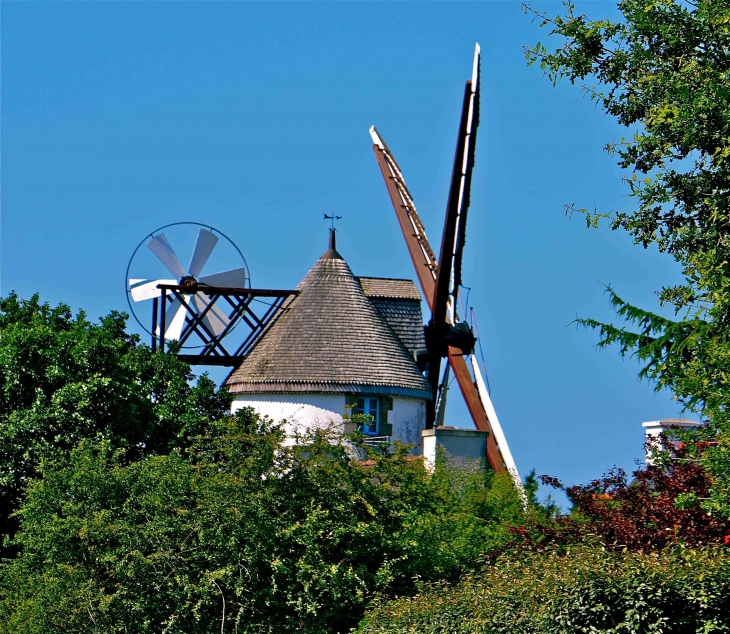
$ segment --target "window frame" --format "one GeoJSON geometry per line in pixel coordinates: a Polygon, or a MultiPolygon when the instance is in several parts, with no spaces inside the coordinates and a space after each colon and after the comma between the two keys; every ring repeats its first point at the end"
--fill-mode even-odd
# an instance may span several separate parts
{"type": "Polygon", "coordinates": [[[352,413],[373,417],[374,421],[373,425],[368,425],[362,424],[361,429],[362,433],[368,436],[379,436],[381,425],[381,398],[373,396],[358,396],[355,402],[355,406],[352,413]],[[359,408],[361,400],[363,403],[363,409],[359,408]],[[376,404],[373,412],[373,402],[376,404]]]}

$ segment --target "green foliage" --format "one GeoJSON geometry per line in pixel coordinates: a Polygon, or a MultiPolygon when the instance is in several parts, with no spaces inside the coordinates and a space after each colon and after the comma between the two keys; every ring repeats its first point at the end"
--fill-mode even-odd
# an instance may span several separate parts
{"type": "Polygon", "coordinates": [[[81,439],[103,437],[114,447],[125,448],[127,459],[157,452],[167,452],[190,434],[197,434],[207,422],[221,418],[230,408],[230,397],[225,390],[220,391],[205,375],[192,387],[190,368],[173,355],[155,354],[125,330],[126,316],[113,312],[96,324],[89,322],[82,311],[75,318],[67,306],[51,307],[40,302],[38,296],[25,301],[12,294],[0,300],[0,534],[13,534],[17,524],[10,516],[17,507],[29,480],[35,476],[40,459],[49,450],[71,450],[81,439]]]}
{"type": "Polygon", "coordinates": [[[700,413],[710,424],[695,440],[719,440],[718,444],[689,457],[703,461],[715,481],[710,500],[702,501],[707,512],[730,515],[730,316],[730,5],[726,0],[698,0],[692,3],[675,0],[622,0],[618,5],[624,21],[594,20],[576,13],[573,5],[567,2],[564,14],[551,17],[528,8],[562,43],[552,52],[540,43],[526,51],[529,64],[539,63],[551,81],[594,82],[583,86],[586,94],[628,131],[626,137],[605,147],[630,174],[624,179],[635,209],[605,214],[567,206],[568,212],[583,211],[589,226],[597,226],[601,219],[608,219],[612,228],[626,230],[638,245],[655,245],[681,265],[685,283],[660,290],[660,302],[675,309],[676,321],[630,305],[609,289],[611,303],[628,326],[617,326],[586,319],[578,322],[601,331],[600,346],[618,345],[622,354],[634,354],[645,364],[640,375],[654,381],[658,389],[669,388],[689,410],[700,413]]]}
{"type": "MultiPolygon", "coordinates": [[[[560,509],[550,495],[544,502],[540,502],[537,495],[539,487],[539,479],[534,469],[527,474],[524,480],[523,486],[528,505],[528,508],[533,519],[537,521],[548,521],[556,517],[560,514],[560,509]]],[[[541,476],[542,479],[548,480],[548,485],[558,481],[545,476],[541,476]]],[[[555,488],[562,488],[561,484],[555,488]]]]}
{"type": "Polygon", "coordinates": [[[454,587],[435,585],[420,595],[382,604],[366,615],[358,630],[359,634],[470,634],[474,633],[545,634],[606,633],[645,634],[654,633],[725,632],[730,629],[730,561],[724,551],[680,549],[651,554],[617,553],[586,545],[572,547],[565,555],[553,551],[529,552],[520,557],[504,557],[482,574],[471,577],[454,587]]]}
{"type": "Polygon", "coordinates": [[[344,441],[333,431],[316,431],[293,446],[285,443],[282,429],[246,408],[211,425],[189,448],[129,461],[125,452],[106,440],[84,440],[69,456],[48,456],[41,465],[42,478],[32,482],[20,514],[21,528],[14,542],[20,554],[0,569],[0,631],[46,634],[84,632],[156,633],[165,632],[345,632],[355,625],[374,596],[413,595],[419,582],[443,579],[454,582],[509,539],[508,524],[525,520],[521,502],[509,478],[441,471],[432,476],[402,446],[386,452],[370,451],[366,463],[359,460],[367,449],[344,441]]]}

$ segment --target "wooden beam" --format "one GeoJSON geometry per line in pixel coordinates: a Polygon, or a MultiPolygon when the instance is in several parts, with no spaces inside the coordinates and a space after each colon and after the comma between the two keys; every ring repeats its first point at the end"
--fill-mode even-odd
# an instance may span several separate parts
{"type": "Polygon", "coordinates": [[[396,181],[396,176],[392,173],[387,160],[384,149],[375,144],[373,147],[376,159],[383,177],[394,209],[420,284],[424,297],[431,311],[435,285],[435,281],[430,262],[425,255],[408,212],[408,208],[404,201],[396,181]]]}
{"type": "Polygon", "coordinates": [[[487,458],[492,469],[496,472],[505,472],[506,468],[503,461],[489,421],[482,405],[479,395],[464,357],[459,349],[451,347],[448,352],[448,359],[476,428],[481,431],[488,431],[489,435],[487,439],[487,458]]]}

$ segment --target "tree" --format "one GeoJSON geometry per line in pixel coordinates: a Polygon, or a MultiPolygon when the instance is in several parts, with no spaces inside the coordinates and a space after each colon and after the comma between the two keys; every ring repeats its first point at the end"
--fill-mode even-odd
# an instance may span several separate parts
{"type": "Polygon", "coordinates": [[[629,174],[624,180],[635,209],[627,212],[598,212],[567,206],[568,213],[582,212],[591,227],[606,219],[612,228],[628,231],[638,246],[654,245],[681,265],[685,283],[659,291],[660,304],[674,308],[674,320],[625,303],[613,289],[608,289],[613,307],[627,325],[604,324],[588,318],[578,322],[601,331],[600,346],[618,344],[621,354],[634,354],[644,365],[639,375],[654,381],[657,389],[669,388],[686,408],[703,416],[709,425],[695,436],[719,441],[712,447],[696,454],[713,478],[712,499],[703,501],[705,510],[730,516],[730,278],[730,8],[726,0],[622,0],[618,5],[624,21],[596,20],[577,14],[569,2],[563,15],[549,16],[525,7],[551,30],[551,35],[561,39],[561,46],[549,52],[542,43],[526,50],[529,64],[539,63],[551,81],[594,82],[584,85],[584,92],[627,130],[627,137],[605,148],[629,174]]]}
{"type": "Polygon", "coordinates": [[[35,477],[40,460],[50,450],[72,450],[82,439],[104,437],[113,447],[124,448],[127,461],[143,455],[169,452],[173,447],[185,444],[187,436],[198,434],[205,425],[224,416],[230,407],[230,396],[203,375],[193,387],[191,369],[174,355],[154,353],[135,336],[125,332],[126,316],[113,312],[95,324],[88,321],[82,311],[74,317],[67,305],[52,307],[35,297],[22,301],[14,293],[0,300],[0,534],[12,534],[18,526],[12,514],[18,507],[29,481],[35,477]]]}
{"type": "Polygon", "coordinates": [[[564,490],[573,504],[571,515],[556,518],[553,522],[536,525],[532,533],[526,533],[533,543],[544,541],[571,543],[599,538],[604,547],[644,552],[656,551],[678,545],[696,547],[726,544],[730,531],[730,522],[726,517],[710,515],[698,505],[685,502],[707,499],[712,483],[704,467],[695,460],[686,458],[687,450],[682,448],[663,464],[654,464],[634,471],[631,481],[623,470],[614,468],[602,477],[584,485],[565,487],[553,478],[545,478],[546,483],[564,490]]]}
{"type": "Polygon", "coordinates": [[[134,634],[235,632],[347,632],[356,624],[373,596],[413,595],[419,581],[456,580],[509,538],[509,525],[525,519],[521,499],[508,476],[440,471],[432,476],[400,446],[391,451],[369,451],[370,459],[363,463],[358,454],[367,448],[343,441],[338,430],[318,430],[302,438],[297,445],[286,444],[282,427],[246,408],[212,424],[185,449],[131,461],[108,441],[84,440],[69,456],[46,457],[41,466],[42,477],[32,482],[20,513],[21,529],[14,540],[20,554],[0,569],[0,632],[53,633],[97,632],[134,634]]]}

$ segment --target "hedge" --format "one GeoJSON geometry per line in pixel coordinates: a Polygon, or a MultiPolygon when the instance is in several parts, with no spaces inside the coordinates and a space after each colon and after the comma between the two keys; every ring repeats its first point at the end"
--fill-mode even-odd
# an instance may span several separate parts
{"type": "Polygon", "coordinates": [[[359,634],[413,633],[424,634],[528,633],[532,634],[617,633],[657,633],[730,632],[730,562],[727,551],[722,549],[698,550],[683,548],[649,554],[631,553],[581,545],[562,553],[552,551],[504,556],[480,575],[468,578],[454,586],[429,586],[419,596],[382,603],[366,614],[358,629],[359,634]]]}

